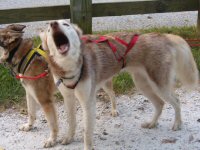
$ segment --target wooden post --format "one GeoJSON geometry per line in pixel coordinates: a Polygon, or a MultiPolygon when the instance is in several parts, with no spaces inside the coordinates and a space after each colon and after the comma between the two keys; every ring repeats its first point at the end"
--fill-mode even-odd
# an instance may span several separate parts
{"type": "Polygon", "coordinates": [[[92,32],[92,0],[70,0],[70,6],[71,18],[71,22],[77,24],[78,24],[79,27],[83,30],[84,34],[91,34],[92,32]]]}
{"type": "Polygon", "coordinates": [[[197,25],[197,30],[199,37],[200,35],[200,0],[198,0],[198,12],[197,25]]]}

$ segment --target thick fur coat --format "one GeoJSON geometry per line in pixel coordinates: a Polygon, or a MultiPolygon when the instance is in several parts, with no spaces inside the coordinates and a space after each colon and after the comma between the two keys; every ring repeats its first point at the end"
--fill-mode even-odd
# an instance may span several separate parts
{"type": "MultiPolygon", "coordinates": [[[[41,35],[44,47],[49,50],[50,63],[55,83],[62,77],[63,81],[59,88],[60,91],[65,98],[68,116],[69,129],[67,134],[63,141],[63,144],[67,144],[71,142],[75,133],[76,122],[75,121],[75,99],[76,97],[79,101],[83,110],[84,130],[84,150],[91,150],[93,147],[93,133],[95,121],[95,105],[96,101],[95,96],[96,91],[114,76],[122,70],[123,62],[118,62],[109,46],[106,42],[99,43],[91,42],[85,42],[81,40],[82,36],[80,29],[78,27],[63,20],[59,20],[51,23],[45,33],[41,35]],[[67,85],[75,84],[78,80],[78,83],[74,90],[67,88],[67,85]],[[59,73],[58,68],[62,69],[62,73],[59,73]],[[68,77],[75,76],[72,78],[68,77]]],[[[149,33],[140,35],[135,45],[126,56],[126,65],[124,69],[132,75],[136,86],[153,104],[155,108],[155,112],[152,121],[142,124],[142,127],[147,128],[154,128],[162,111],[165,102],[169,102],[173,107],[175,111],[175,120],[172,129],[178,131],[181,127],[181,111],[179,99],[174,95],[174,85],[177,78],[182,84],[190,88],[194,88],[197,86],[199,78],[197,67],[193,57],[189,46],[185,40],[178,36],[170,34],[149,33]]],[[[126,47],[119,43],[111,36],[107,36],[107,39],[115,45],[119,54],[123,55],[126,49],[126,47]]],[[[117,36],[128,43],[134,34],[132,33],[118,33],[113,36],[117,36]]],[[[100,36],[92,36],[92,35],[87,38],[94,39],[98,39],[100,36]]],[[[111,89],[107,88],[108,93],[114,93],[111,89]]]]}

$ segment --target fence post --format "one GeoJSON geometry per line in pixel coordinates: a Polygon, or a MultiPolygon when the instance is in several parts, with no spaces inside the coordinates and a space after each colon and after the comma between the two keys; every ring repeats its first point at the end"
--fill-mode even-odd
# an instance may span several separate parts
{"type": "Polygon", "coordinates": [[[198,0],[198,12],[197,25],[197,30],[199,37],[200,35],[200,0],[198,0]]]}
{"type": "Polygon", "coordinates": [[[92,33],[92,0],[70,0],[70,6],[71,18],[71,22],[79,25],[79,27],[83,30],[84,34],[88,34],[92,33]]]}

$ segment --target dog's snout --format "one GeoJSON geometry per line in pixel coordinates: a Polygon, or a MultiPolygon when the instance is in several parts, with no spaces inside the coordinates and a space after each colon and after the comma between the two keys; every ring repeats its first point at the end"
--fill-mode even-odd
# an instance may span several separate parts
{"type": "Polygon", "coordinates": [[[54,21],[56,22],[51,22],[50,24],[51,28],[55,30],[58,29],[58,22],[54,21]]]}

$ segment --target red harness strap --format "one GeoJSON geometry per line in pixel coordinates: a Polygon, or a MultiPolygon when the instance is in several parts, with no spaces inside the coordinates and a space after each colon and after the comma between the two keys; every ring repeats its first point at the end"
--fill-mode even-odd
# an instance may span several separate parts
{"type": "Polygon", "coordinates": [[[123,59],[123,64],[122,68],[124,68],[126,64],[125,58],[129,51],[133,48],[136,43],[138,39],[139,35],[135,34],[132,38],[130,42],[128,43],[121,39],[117,37],[115,37],[115,40],[122,44],[123,45],[127,47],[126,51],[125,51],[124,55],[121,56],[118,54],[116,46],[110,41],[109,41],[108,37],[104,36],[100,36],[99,39],[95,40],[91,40],[86,37],[83,37],[82,40],[86,42],[89,41],[87,42],[92,42],[97,44],[103,42],[107,42],[109,46],[112,50],[118,62],[122,61],[123,59]]]}
{"type": "Polygon", "coordinates": [[[200,45],[200,39],[185,39],[191,47],[199,47],[200,45]]]}
{"type": "Polygon", "coordinates": [[[45,73],[42,73],[38,75],[33,77],[27,76],[16,75],[16,79],[23,79],[36,80],[40,78],[42,78],[46,76],[47,76],[48,72],[43,72],[45,73]]]}

